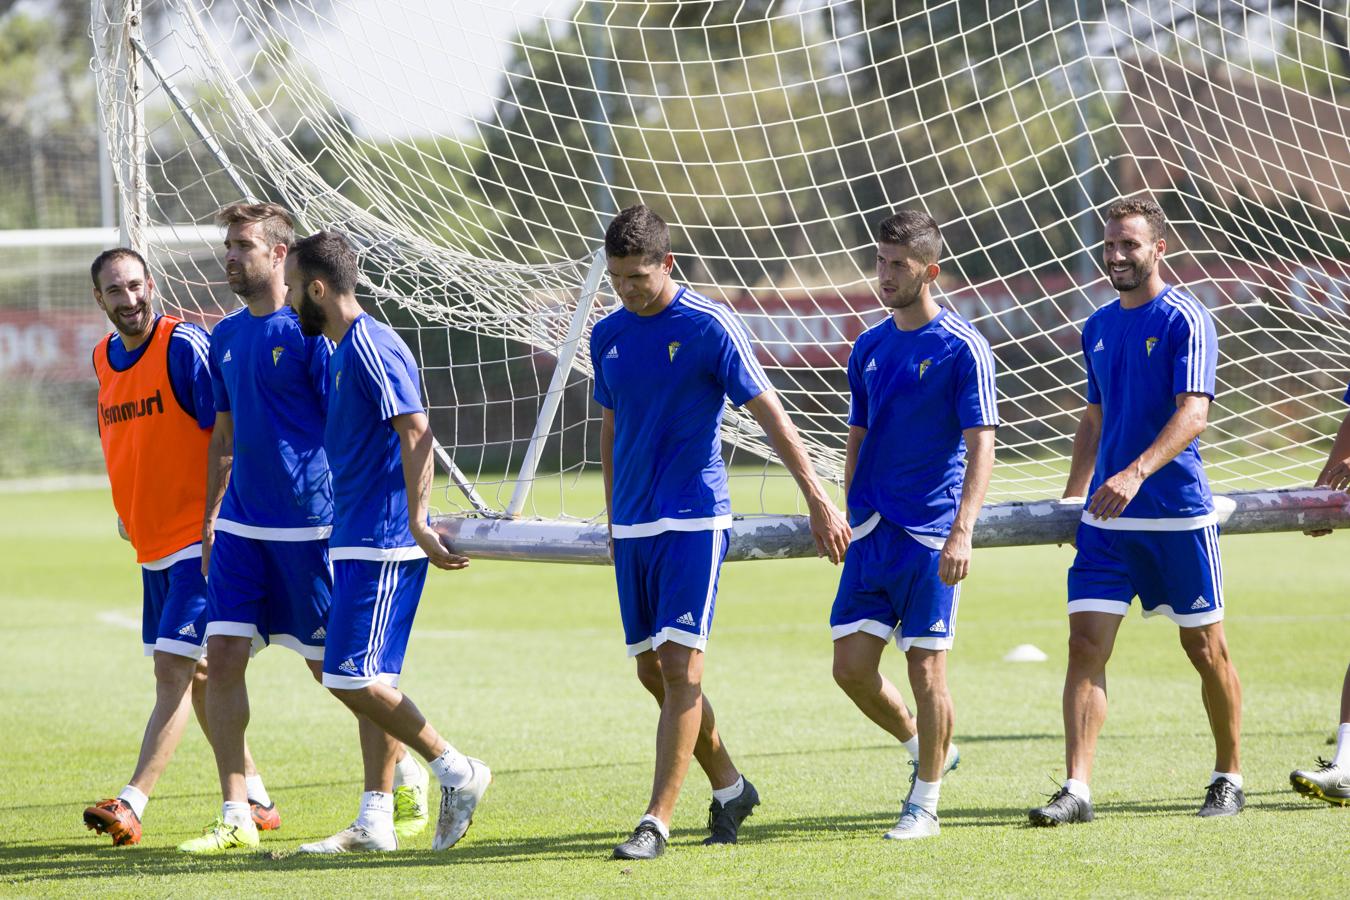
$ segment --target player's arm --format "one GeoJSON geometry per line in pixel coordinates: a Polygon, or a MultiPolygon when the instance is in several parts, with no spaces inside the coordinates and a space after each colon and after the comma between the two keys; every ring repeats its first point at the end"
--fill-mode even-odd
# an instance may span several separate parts
{"type": "Polygon", "coordinates": [[[856,467],[861,445],[867,433],[867,428],[854,425],[850,425],[846,440],[846,449],[844,469],[844,489],[846,497],[850,491],[852,482],[856,467]]]}
{"type": "Polygon", "coordinates": [[[1088,402],[1075,432],[1069,474],[1064,492],[1062,496],[1066,498],[1085,498],[1091,482],[1101,435],[1103,418],[1101,404],[1088,402]]]}
{"type": "MultiPolygon", "coordinates": [[[[1315,482],[1315,487],[1326,487],[1336,490],[1346,490],[1350,485],[1350,414],[1346,415],[1340,426],[1327,460],[1315,482]]],[[[1331,533],[1332,529],[1310,529],[1303,533],[1313,537],[1324,536],[1331,533]]]]}
{"type": "Polygon", "coordinates": [[[615,433],[614,422],[614,410],[602,407],[600,434],[600,451],[605,497],[607,526],[609,535],[608,547],[611,563],[613,560],[612,511],[613,467],[612,457],[615,433]]]}
{"type": "Polygon", "coordinates": [[[207,449],[206,486],[206,500],[202,533],[202,572],[205,577],[209,571],[209,562],[214,540],[214,526],[232,470],[233,452],[233,421],[231,412],[218,410],[215,414],[215,423],[207,449]]]}
{"type": "Polygon", "coordinates": [[[773,390],[764,390],[745,404],[768,436],[782,463],[793,476],[808,505],[811,531],[819,554],[827,557],[836,565],[844,558],[851,538],[851,531],[846,521],[835,505],[831,502],[813,468],[795,427],[787,415],[773,390]]]}
{"type": "Polygon", "coordinates": [[[967,465],[964,477],[961,496],[952,527],[939,557],[939,576],[945,584],[955,585],[968,576],[972,551],[973,531],[987,492],[994,462],[995,426],[977,426],[962,430],[967,449],[967,465]]]}
{"type": "Polygon", "coordinates": [[[1176,396],[1176,409],[1156,438],[1131,464],[1105,481],[1088,501],[1087,512],[1099,519],[1105,520],[1119,516],[1137,493],[1144,480],[1173,459],[1204,431],[1206,425],[1211,398],[1207,393],[1183,393],[1176,396]]]}
{"type": "Polygon", "coordinates": [[[410,531],[417,544],[426,554],[432,565],[446,570],[461,569],[468,565],[469,559],[450,552],[428,522],[428,499],[433,477],[433,438],[426,415],[421,412],[399,414],[389,420],[400,440],[400,454],[406,492],[410,531]]]}

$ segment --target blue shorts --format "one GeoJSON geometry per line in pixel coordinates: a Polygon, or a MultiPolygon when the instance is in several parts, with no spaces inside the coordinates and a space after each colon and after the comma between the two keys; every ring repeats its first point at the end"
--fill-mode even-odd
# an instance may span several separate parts
{"type": "Polygon", "coordinates": [[[257,648],[261,643],[282,645],[313,661],[323,659],[327,622],[332,590],[332,578],[325,540],[281,541],[248,538],[217,530],[210,560],[208,586],[207,636],[217,634],[251,638],[257,648]]]}
{"type": "Polygon", "coordinates": [[[728,548],[728,530],[690,532],[668,531],[646,537],[614,539],[614,561],[621,618],[629,657],[654,649],[669,640],[700,651],[705,651],[713,619],[720,569],[728,548]]]}
{"type": "Polygon", "coordinates": [[[167,558],[173,561],[164,568],[142,566],[143,600],[142,635],[145,655],[150,656],[159,651],[199,660],[204,653],[207,595],[206,582],[201,573],[200,545],[196,544],[167,558]]]}
{"type": "Polygon", "coordinates": [[[834,641],[860,631],[888,641],[893,637],[902,652],[914,647],[932,650],[948,650],[952,647],[961,586],[948,586],[939,579],[940,550],[925,545],[899,526],[881,518],[871,532],[850,544],[829,620],[834,641]]]}
{"type": "Polygon", "coordinates": [[[1223,620],[1222,575],[1217,525],[1182,531],[1130,531],[1103,529],[1081,522],[1077,532],[1077,555],[1068,573],[1068,613],[1095,611],[1125,616],[1133,598],[1137,595],[1145,618],[1161,613],[1183,627],[1199,627],[1223,620]]]}
{"type": "Polygon", "coordinates": [[[341,559],[333,561],[334,575],[333,600],[329,615],[328,636],[323,655],[323,685],[328,688],[360,689],[378,681],[397,687],[410,634],[429,566],[428,559],[382,561],[341,559]]]}

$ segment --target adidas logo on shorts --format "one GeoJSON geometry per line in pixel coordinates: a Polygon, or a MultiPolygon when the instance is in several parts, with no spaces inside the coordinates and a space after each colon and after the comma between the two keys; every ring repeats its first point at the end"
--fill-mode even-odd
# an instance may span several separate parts
{"type": "Polygon", "coordinates": [[[178,635],[196,639],[198,635],[193,624],[189,623],[178,630],[178,635]]]}
{"type": "Polygon", "coordinates": [[[339,670],[353,674],[358,674],[358,671],[357,667],[352,659],[349,658],[339,665],[339,670]]]}
{"type": "Polygon", "coordinates": [[[1207,608],[1209,605],[1207,601],[1202,597],[1198,597],[1191,606],[1191,610],[1197,610],[1207,608]]]}
{"type": "Polygon", "coordinates": [[[310,639],[313,641],[317,641],[326,639],[326,627],[320,626],[317,630],[313,632],[310,639]]]}
{"type": "Polygon", "coordinates": [[[944,619],[939,619],[930,625],[929,632],[945,633],[947,627],[944,619]]]}
{"type": "Polygon", "coordinates": [[[690,612],[686,612],[676,620],[678,624],[684,625],[692,627],[696,625],[696,623],[690,612]]]}

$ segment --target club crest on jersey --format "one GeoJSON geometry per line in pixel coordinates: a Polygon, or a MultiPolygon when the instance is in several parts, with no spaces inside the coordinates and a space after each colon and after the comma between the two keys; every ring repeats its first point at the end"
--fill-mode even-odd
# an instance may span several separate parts
{"type": "Polygon", "coordinates": [[[672,363],[681,346],[680,341],[671,341],[668,345],[669,359],[672,363]]]}
{"type": "Polygon", "coordinates": [[[284,351],[284,346],[276,346],[272,348],[272,357],[274,366],[276,366],[280,357],[284,351]]]}
{"type": "Polygon", "coordinates": [[[1156,337],[1150,337],[1145,340],[1146,354],[1150,356],[1159,339],[1156,337]]]}
{"type": "Polygon", "coordinates": [[[932,358],[926,358],[920,362],[918,370],[920,379],[922,379],[927,369],[932,365],[932,358]]]}

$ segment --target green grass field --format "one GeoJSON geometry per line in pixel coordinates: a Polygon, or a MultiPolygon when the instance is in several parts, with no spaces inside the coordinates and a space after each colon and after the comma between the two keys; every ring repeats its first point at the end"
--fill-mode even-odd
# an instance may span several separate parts
{"type": "MultiPolygon", "coordinates": [[[[709,788],[695,768],[687,784],[666,857],[648,864],[611,863],[607,852],[635,823],[649,791],[656,709],[637,683],[624,651],[608,569],[479,562],[463,573],[432,572],[402,684],[455,745],[491,764],[496,779],[466,840],[447,854],[430,853],[428,833],[397,854],[316,859],[290,855],[297,845],[343,828],[355,814],[361,781],[354,723],[285,649],[268,649],[251,666],[252,747],[284,818],[284,830],[264,837],[264,852],[208,860],[185,858],[173,849],[219,812],[214,765],[201,733],[191,729],[149,806],[142,845],[119,850],[82,828],[81,808],[120,789],[132,768],[154,689],[150,663],[140,656],[139,637],[115,618],[139,619],[140,581],[128,546],[117,538],[106,492],[0,495],[0,532],[7,562],[0,598],[8,655],[0,721],[0,893],[23,895],[563,896],[901,895],[1350,895],[1350,811],[1302,800],[1288,791],[1287,772],[1329,752],[1350,635],[1345,534],[1317,541],[1293,535],[1225,538],[1228,633],[1245,689],[1244,757],[1249,809],[1233,821],[1194,818],[1213,759],[1197,683],[1169,622],[1131,617],[1123,629],[1111,671],[1112,705],[1093,782],[1098,821],[1066,829],[1031,830],[1024,818],[1063,774],[1059,696],[1065,657],[1064,575],[1070,549],[1030,548],[979,552],[966,589],[950,668],[963,765],[943,783],[941,837],[899,846],[879,838],[895,819],[907,769],[902,752],[859,714],[831,681],[827,615],[837,573],[825,562],[743,563],[726,566],[705,679],[728,745],[764,799],[735,848],[700,847],[709,788]],[[1001,655],[1024,641],[1047,651],[1048,664],[1011,664],[1001,655]]],[[[904,669],[892,649],[886,670],[899,679],[904,669]]]]}

